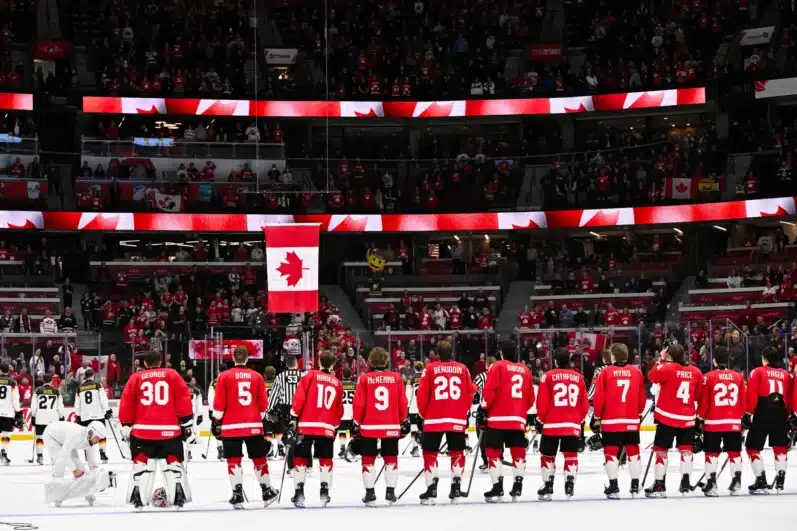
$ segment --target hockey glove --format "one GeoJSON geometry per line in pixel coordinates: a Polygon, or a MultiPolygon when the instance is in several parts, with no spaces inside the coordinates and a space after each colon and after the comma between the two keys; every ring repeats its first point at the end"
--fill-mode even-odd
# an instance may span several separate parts
{"type": "Polygon", "coordinates": [[[183,441],[188,444],[192,444],[196,443],[197,439],[196,431],[193,426],[181,426],[182,437],[183,441]]]}
{"type": "Polygon", "coordinates": [[[479,407],[476,413],[476,422],[477,428],[481,431],[485,430],[487,426],[487,412],[484,408],[479,407]]]}
{"type": "Polygon", "coordinates": [[[123,440],[127,442],[131,441],[130,440],[132,428],[130,425],[122,425],[121,430],[121,435],[123,440]]]}
{"type": "Polygon", "coordinates": [[[698,417],[696,418],[695,427],[695,432],[697,436],[702,436],[702,435],[704,431],[704,420],[698,417]]]}
{"type": "Polygon", "coordinates": [[[221,434],[222,422],[220,419],[212,418],[211,421],[211,433],[215,439],[221,439],[221,434]]]}
{"type": "Polygon", "coordinates": [[[601,429],[602,421],[601,419],[593,416],[591,420],[590,421],[590,427],[591,431],[595,434],[599,434],[601,429]]]}
{"type": "Polygon", "coordinates": [[[743,416],[741,421],[743,429],[745,429],[750,430],[752,426],[753,422],[752,414],[746,413],[743,416]]]}
{"type": "Polygon", "coordinates": [[[286,429],[282,437],[282,441],[283,445],[288,446],[293,446],[296,444],[298,436],[296,431],[298,420],[296,417],[291,417],[286,429]]]}
{"type": "Polygon", "coordinates": [[[789,420],[789,424],[791,429],[793,430],[797,430],[797,413],[792,413],[792,414],[789,420]]]}
{"type": "Polygon", "coordinates": [[[109,410],[107,410],[105,414],[105,418],[106,420],[110,420],[113,416],[113,412],[110,408],[109,410]]]}
{"type": "Polygon", "coordinates": [[[403,438],[408,435],[411,431],[411,424],[409,420],[410,419],[406,419],[400,423],[400,437],[403,438]]]}
{"type": "Polygon", "coordinates": [[[14,421],[14,428],[21,431],[24,427],[22,412],[20,411],[15,414],[14,421]]]}
{"type": "Polygon", "coordinates": [[[350,431],[350,435],[352,439],[358,439],[362,438],[361,431],[359,424],[355,423],[354,422],[353,427],[350,431]]]}
{"type": "Polygon", "coordinates": [[[537,417],[535,420],[535,428],[538,434],[542,435],[544,426],[543,422],[537,417]]]}
{"type": "Polygon", "coordinates": [[[536,414],[527,414],[526,424],[527,428],[528,429],[532,429],[535,423],[536,419],[536,414]]]}
{"type": "Polygon", "coordinates": [[[196,420],[195,425],[195,426],[199,426],[202,425],[204,419],[202,415],[199,415],[196,420]]]}

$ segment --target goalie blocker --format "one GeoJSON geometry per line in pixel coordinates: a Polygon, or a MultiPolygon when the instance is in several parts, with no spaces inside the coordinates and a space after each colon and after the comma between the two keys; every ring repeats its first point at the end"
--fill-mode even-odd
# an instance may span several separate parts
{"type": "Polygon", "coordinates": [[[131,478],[127,491],[126,501],[137,509],[151,503],[155,477],[161,467],[169,504],[179,508],[191,501],[191,492],[188,484],[184,462],[183,441],[192,442],[196,437],[193,427],[193,413],[190,392],[185,382],[175,370],[160,368],[161,360],[160,353],[149,352],[144,355],[145,370],[133,374],[124,389],[120,404],[118,417],[121,424],[123,438],[129,441],[133,466],[131,478]]]}

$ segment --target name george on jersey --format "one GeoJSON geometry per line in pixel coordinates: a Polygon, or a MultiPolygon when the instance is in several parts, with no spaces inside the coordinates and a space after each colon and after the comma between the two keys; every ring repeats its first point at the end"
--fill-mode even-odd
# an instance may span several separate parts
{"type": "Polygon", "coordinates": [[[164,371],[158,371],[154,372],[146,372],[141,374],[141,379],[144,380],[152,378],[165,378],[166,376],[166,372],[164,371]]]}

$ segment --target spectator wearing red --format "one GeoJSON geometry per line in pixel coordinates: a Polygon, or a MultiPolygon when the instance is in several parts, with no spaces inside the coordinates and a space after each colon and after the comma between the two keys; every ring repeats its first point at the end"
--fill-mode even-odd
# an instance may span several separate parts
{"type": "Polygon", "coordinates": [[[482,308],[482,314],[478,320],[478,328],[481,330],[486,330],[494,328],[494,322],[493,318],[490,314],[489,308],[482,308]]]}
{"type": "Polygon", "coordinates": [[[619,322],[620,312],[613,307],[612,303],[607,303],[607,309],[605,315],[605,321],[607,326],[616,326],[619,322]]]}
{"type": "Polygon", "coordinates": [[[421,314],[420,315],[420,330],[430,330],[432,326],[433,320],[433,315],[431,311],[428,306],[424,306],[421,314]]]}
{"type": "Polygon", "coordinates": [[[131,318],[128,322],[123,329],[123,335],[124,341],[128,346],[132,346],[135,339],[138,333],[138,330],[136,325],[134,319],[131,318]]]}
{"type": "Polygon", "coordinates": [[[518,317],[520,328],[532,328],[531,314],[528,305],[524,305],[524,306],[518,317]]]}
{"type": "Polygon", "coordinates": [[[193,257],[195,261],[202,262],[206,261],[208,258],[208,252],[204,241],[200,240],[194,247],[193,253],[193,257]]]}
{"type": "Polygon", "coordinates": [[[624,309],[622,313],[619,316],[619,326],[625,327],[634,326],[634,321],[633,316],[628,309],[624,309]]]}
{"type": "Polygon", "coordinates": [[[106,379],[109,384],[112,384],[121,381],[121,368],[119,363],[117,360],[116,354],[112,353],[109,357],[107,365],[106,379]]]}
{"type": "Polygon", "coordinates": [[[783,279],[780,286],[779,295],[779,299],[782,301],[791,301],[794,297],[794,283],[789,275],[783,275],[783,279]]]}
{"type": "Polygon", "coordinates": [[[450,329],[457,330],[461,329],[463,324],[462,312],[455,302],[449,310],[449,319],[448,326],[450,329]]]}
{"type": "Polygon", "coordinates": [[[594,284],[587,271],[582,272],[582,277],[579,281],[579,288],[582,293],[591,293],[594,288],[594,284]]]}
{"type": "Polygon", "coordinates": [[[753,309],[750,301],[746,301],[745,307],[741,313],[740,320],[741,325],[747,325],[751,330],[757,321],[757,312],[753,309]]]}
{"type": "Polygon", "coordinates": [[[25,174],[25,168],[21,161],[20,157],[17,157],[10,167],[10,175],[13,177],[24,178],[25,174]]]}

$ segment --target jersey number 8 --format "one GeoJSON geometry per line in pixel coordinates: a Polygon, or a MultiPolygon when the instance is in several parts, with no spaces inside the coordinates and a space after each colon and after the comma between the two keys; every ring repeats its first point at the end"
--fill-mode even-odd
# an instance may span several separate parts
{"type": "Polygon", "coordinates": [[[8,396],[8,391],[9,387],[4,385],[0,386],[0,400],[5,400],[8,396]]]}
{"type": "Polygon", "coordinates": [[[156,405],[163,406],[168,404],[169,400],[169,384],[165,381],[159,381],[154,383],[150,381],[146,381],[141,384],[141,389],[142,397],[140,403],[145,406],[149,406],[155,403],[156,405]]]}

